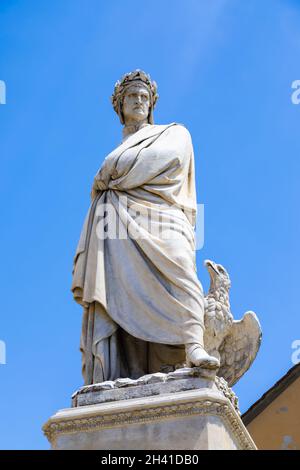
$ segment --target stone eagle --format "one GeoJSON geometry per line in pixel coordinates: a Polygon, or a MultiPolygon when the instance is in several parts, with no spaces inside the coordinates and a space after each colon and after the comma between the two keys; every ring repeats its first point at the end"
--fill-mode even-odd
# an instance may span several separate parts
{"type": "Polygon", "coordinates": [[[220,367],[217,373],[218,377],[223,377],[227,382],[229,386],[233,386],[249,368],[253,362],[259,349],[262,335],[261,326],[255,313],[251,311],[246,312],[241,320],[234,320],[231,312],[229,300],[229,291],[231,284],[229,276],[225,268],[221,265],[207,259],[204,264],[207,268],[210,276],[210,285],[208,294],[205,297],[205,327],[204,342],[206,351],[220,360],[220,367]]]}

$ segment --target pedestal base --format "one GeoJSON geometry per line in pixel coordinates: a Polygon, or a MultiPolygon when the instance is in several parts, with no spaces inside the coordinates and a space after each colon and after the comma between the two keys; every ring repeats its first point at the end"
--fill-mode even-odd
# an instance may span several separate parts
{"type": "Polygon", "coordinates": [[[256,449],[255,444],[244,426],[234,405],[234,396],[211,372],[192,369],[180,369],[173,374],[153,374],[134,381],[127,379],[84,387],[73,395],[73,408],[58,411],[44,426],[44,431],[50,442],[53,449],[129,450],[156,450],[183,449],[187,450],[218,449],[256,449]]]}

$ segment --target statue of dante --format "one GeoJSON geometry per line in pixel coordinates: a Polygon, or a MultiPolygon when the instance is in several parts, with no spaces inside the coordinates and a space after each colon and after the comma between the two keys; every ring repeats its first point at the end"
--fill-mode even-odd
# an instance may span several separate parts
{"type": "Polygon", "coordinates": [[[146,374],[161,371],[164,365],[172,366],[185,362],[190,366],[201,366],[213,369],[219,368],[219,361],[204,350],[204,293],[196,273],[195,242],[196,198],[193,148],[190,133],[183,125],[174,122],[166,125],[154,125],[153,112],[158,96],[156,83],[140,69],[123,76],[115,85],[112,102],[123,126],[123,139],[120,145],[107,156],[95,177],[92,189],[92,202],[84,224],[74,260],[72,291],[75,299],[84,309],[80,347],[82,354],[82,370],[86,385],[124,377],[135,379],[146,374]],[[118,228],[117,236],[111,236],[110,229],[115,224],[118,228]]]}

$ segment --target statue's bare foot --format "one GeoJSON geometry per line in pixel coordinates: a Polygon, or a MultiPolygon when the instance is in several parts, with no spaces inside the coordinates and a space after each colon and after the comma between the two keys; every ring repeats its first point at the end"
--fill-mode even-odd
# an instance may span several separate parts
{"type": "Polygon", "coordinates": [[[190,367],[196,366],[197,367],[201,367],[209,369],[217,369],[220,367],[220,363],[218,359],[213,356],[209,355],[200,344],[187,344],[186,347],[186,358],[187,366],[190,367]]]}

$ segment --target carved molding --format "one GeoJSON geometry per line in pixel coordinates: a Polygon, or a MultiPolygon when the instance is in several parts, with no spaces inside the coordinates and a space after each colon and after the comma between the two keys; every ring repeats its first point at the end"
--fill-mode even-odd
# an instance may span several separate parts
{"type": "Polygon", "coordinates": [[[238,398],[231,388],[229,387],[227,382],[223,377],[219,377],[217,376],[215,380],[215,383],[220,392],[230,401],[239,415],[241,415],[241,413],[239,407],[239,402],[238,398]]]}
{"type": "Polygon", "coordinates": [[[163,420],[192,415],[207,416],[211,415],[220,417],[224,423],[229,429],[234,437],[239,448],[247,450],[255,450],[256,448],[250,436],[244,428],[242,423],[231,405],[225,403],[207,400],[197,400],[197,401],[182,403],[175,405],[160,405],[148,408],[136,409],[130,411],[111,413],[103,415],[93,415],[82,418],[70,418],[60,419],[55,422],[50,420],[44,425],[43,429],[44,433],[53,446],[57,438],[61,434],[68,434],[80,432],[91,432],[99,430],[133,424],[146,423],[163,420]]]}

